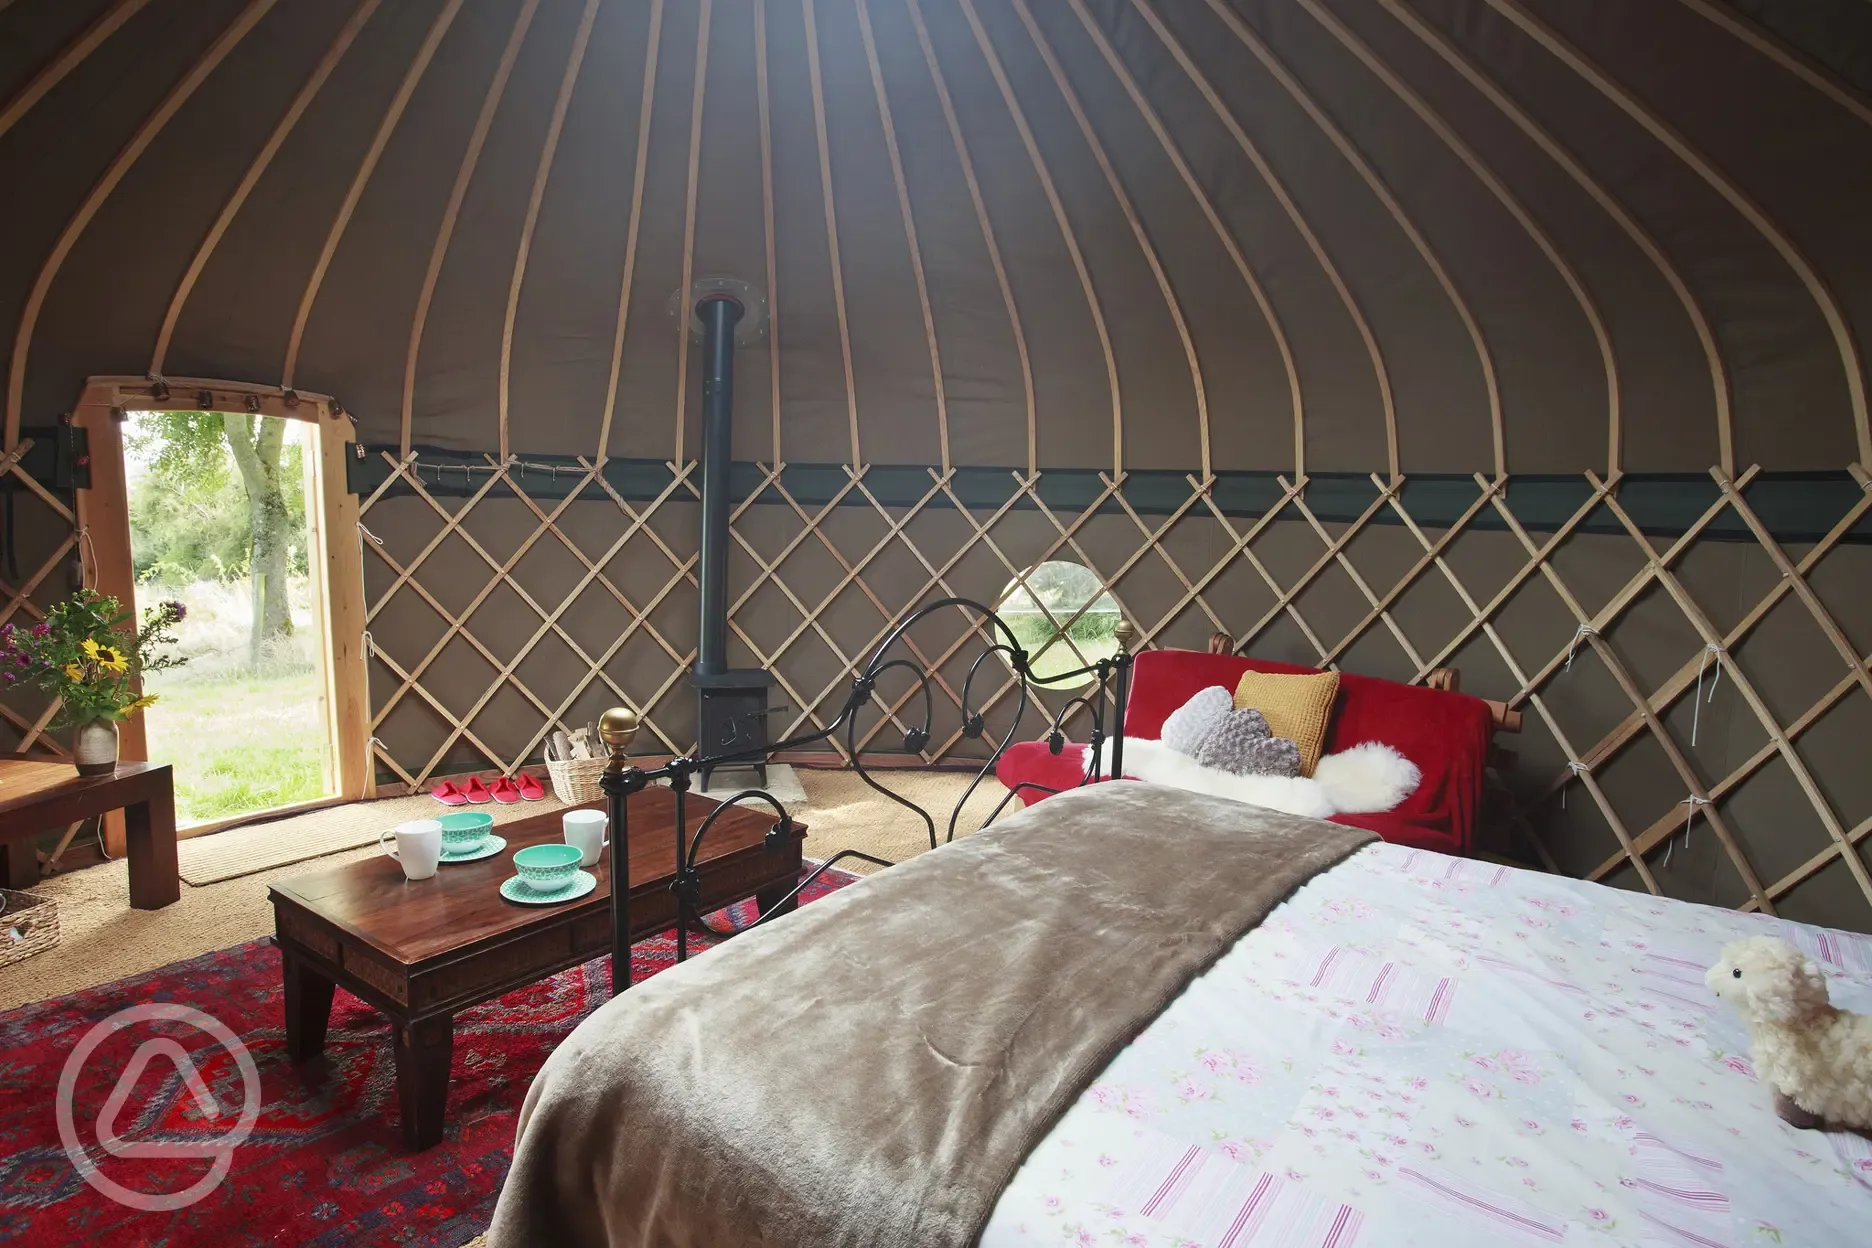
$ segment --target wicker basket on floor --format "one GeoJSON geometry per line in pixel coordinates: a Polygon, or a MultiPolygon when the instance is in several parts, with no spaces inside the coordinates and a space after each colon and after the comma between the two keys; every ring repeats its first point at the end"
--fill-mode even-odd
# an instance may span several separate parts
{"type": "Polygon", "coordinates": [[[569,805],[581,804],[595,800],[602,796],[600,781],[609,760],[605,757],[561,761],[546,759],[546,765],[555,795],[559,801],[569,805]]]}
{"type": "Polygon", "coordinates": [[[0,888],[0,899],[4,899],[4,912],[0,914],[0,968],[6,967],[53,948],[59,941],[58,907],[53,899],[41,895],[0,888]]]}

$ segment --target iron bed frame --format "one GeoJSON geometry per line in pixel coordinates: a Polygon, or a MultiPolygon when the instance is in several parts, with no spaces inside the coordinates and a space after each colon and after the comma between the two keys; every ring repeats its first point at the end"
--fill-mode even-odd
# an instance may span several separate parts
{"type": "MultiPolygon", "coordinates": [[[[916,677],[905,702],[921,694],[923,721],[903,733],[904,750],[913,755],[930,743],[934,706],[930,683],[939,673],[907,657],[890,657],[912,626],[931,614],[957,608],[970,616],[970,631],[984,635],[988,644],[969,666],[960,697],[963,736],[973,740],[985,736],[985,716],[970,702],[976,676],[991,655],[1000,654],[1020,685],[1013,719],[949,814],[945,842],[953,840],[962,810],[1017,735],[1035,688],[1077,685],[1092,676],[1092,684],[1065,702],[1051,717],[1046,739],[1054,755],[1065,749],[1064,720],[1078,707],[1090,715],[1088,764],[1080,786],[1101,780],[1101,746],[1110,735],[1110,775],[1122,775],[1124,718],[1133,656],[1126,650],[1045,678],[1033,674],[1029,655],[996,611],[974,600],[952,596],[935,600],[915,610],[892,629],[855,677],[840,713],[824,728],[769,745],[705,756],[682,755],[651,769],[632,765],[624,751],[630,735],[601,727],[611,757],[600,783],[607,800],[612,840],[613,885],[610,898],[612,995],[631,986],[629,886],[616,864],[629,862],[628,798],[656,781],[667,781],[675,796],[676,873],[671,888],[676,898],[676,960],[687,960],[689,927],[700,924],[701,881],[697,866],[705,839],[723,812],[748,805],[765,806],[777,817],[766,837],[767,850],[777,852],[793,834],[794,822],[783,803],[762,788],[741,789],[710,811],[690,834],[685,809],[686,795],[697,772],[763,761],[772,754],[834,739],[842,729],[854,769],[865,784],[923,819],[932,851],[939,846],[936,823],[928,811],[882,784],[865,765],[856,740],[858,715],[887,673],[903,669],[916,677]]],[[[897,864],[854,849],[844,849],[819,862],[793,889],[733,935],[796,909],[801,892],[837,863],[855,858],[884,868],[897,864]]],[[[1060,792],[1047,786],[1024,782],[1007,793],[980,826],[991,824],[1022,789],[1060,792]]]]}

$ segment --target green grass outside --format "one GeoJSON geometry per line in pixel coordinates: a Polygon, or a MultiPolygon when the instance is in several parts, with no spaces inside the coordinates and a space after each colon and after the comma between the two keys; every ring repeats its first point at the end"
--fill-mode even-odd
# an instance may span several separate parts
{"type": "Polygon", "coordinates": [[[151,757],[174,766],[178,821],[184,824],[206,822],[324,796],[319,676],[314,668],[275,674],[237,674],[224,670],[193,677],[185,667],[153,675],[147,684],[161,699],[146,715],[151,757]]]}
{"type": "MultiPolygon", "coordinates": [[[[1084,667],[1116,654],[1120,648],[1115,632],[1121,616],[1117,611],[1089,610],[1072,623],[1069,629],[1073,645],[1069,645],[1065,639],[1051,640],[1058,637],[1058,631],[1048,617],[1038,612],[1003,612],[1002,618],[1028,655],[1032,675],[1043,681],[1084,667]]],[[[1062,689],[1090,683],[1094,677],[1088,674],[1075,684],[1053,686],[1062,689]]],[[[1062,612],[1059,618],[1065,618],[1070,612],[1062,612]]]]}

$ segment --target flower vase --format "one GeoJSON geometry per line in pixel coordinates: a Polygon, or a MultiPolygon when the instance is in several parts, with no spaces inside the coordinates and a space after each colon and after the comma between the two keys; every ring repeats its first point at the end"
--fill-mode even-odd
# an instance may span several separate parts
{"type": "Polygon", "coordinates": [[[79,724],[76,730],[73,745],[73,758],[78,774],[82,776],[106,775],[114,772],[118,761],[119,745],[118,729],[115,721],[101,719],[79,724]]]}

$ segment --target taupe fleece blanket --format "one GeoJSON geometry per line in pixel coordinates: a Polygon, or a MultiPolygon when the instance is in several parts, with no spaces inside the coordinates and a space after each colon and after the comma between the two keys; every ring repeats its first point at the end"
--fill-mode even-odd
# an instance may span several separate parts
{"type": "Polygon", "coordinates": [[[1100,1070],[1190,982],[1297,887],[1373,838],[1363,831],[1155,785],[1118,781],[1053,797],[986,831],[882,872],[637,986],[591,1015],[551,1056],[526,1097],[515,1153],[488,1238],[498,1248],[801,1246],[876,1245],[929,1248],[973,1243],[1020,1163],[1100,1070]]]}

